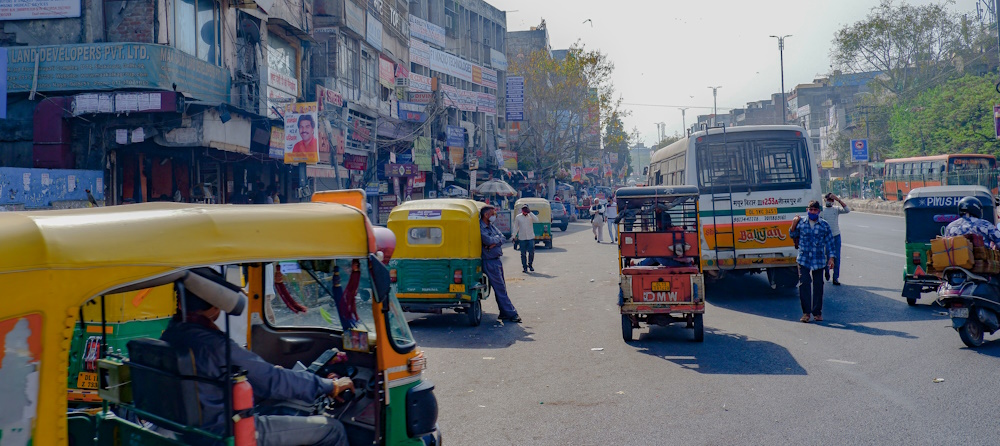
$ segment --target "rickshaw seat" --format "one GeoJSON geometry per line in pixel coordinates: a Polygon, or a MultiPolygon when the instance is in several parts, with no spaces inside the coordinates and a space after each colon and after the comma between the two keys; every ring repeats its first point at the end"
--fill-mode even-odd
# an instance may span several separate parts
{"type": "Polygon", "coordinates": [[[630,266],[622,269],[622,273],[625,275],[644,275],[667,274],[698,274],[699,272],[698,268],[693,266],[677,267],[660,265],[662,266],[630,266]]]}
{"type": "Polygon", "coordinates": [[[133,397],[137,408],[151,414],[185,426],[198,426],[202,425],[201,408],[198,397],[196,371],[193,354],[189,350],[183,351],[174,348],[164,341],[148,338],[129,340],[127,347],[131,364],[139,366],[130,368],[131,373],[133,397]]]}

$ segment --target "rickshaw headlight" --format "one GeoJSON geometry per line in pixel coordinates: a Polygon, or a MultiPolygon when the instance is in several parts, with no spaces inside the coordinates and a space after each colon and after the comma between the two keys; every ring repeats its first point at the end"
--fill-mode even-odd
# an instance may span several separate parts
{"type": "Polygon", "coordinates": [[[459,284],[463,283],[462,282],[463,277],[461,269],[456,269],[454,275],[454,283],[459,284]]]}
{"type": "Polygon", "coordinates": [[[389,273],[390,277],[390,281],[394,283],[397,282],[397,270],[395,269],[391,269],[389,273]]]}

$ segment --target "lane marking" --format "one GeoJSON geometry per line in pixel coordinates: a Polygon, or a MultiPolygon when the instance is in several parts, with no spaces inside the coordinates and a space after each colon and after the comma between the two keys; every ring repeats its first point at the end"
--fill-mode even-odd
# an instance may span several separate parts
{"type": "Polygon", "coordinates": [[[842,244],[842,246],[860,250],[862,250],[884,255],[906,259],[906,256],[902,254],[875,249],[861,246],[849,244],[842,244]]]}
{"type": "Polygon", "coordinates": [[[864,228],[870,228],[870,226],[862,225],[857,225],[857,227],[864,228]]]}
{"type": "Polygon", "coordinates": [[[876,213],[860,211],[852,210],[851,213],[855,213],[874,216],[897,218],[902,219],[906,217],[898,215],[893,215],[880,213],[876,213]]]}
{"type": "Polygon", "coordinates": [[[830,362],[842,364],[855,365],[856,365],[856,362],[845,361],[843,360],[829,359],[826,361],[830,362]]]}

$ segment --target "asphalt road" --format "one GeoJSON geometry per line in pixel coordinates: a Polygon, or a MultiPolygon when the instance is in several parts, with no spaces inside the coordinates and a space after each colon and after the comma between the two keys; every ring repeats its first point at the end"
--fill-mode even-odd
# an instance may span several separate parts
{"type": "Polygon", "coordinates": [[[862,444],[997,444],[1000,420],[994,409],[1000,402],[1000,343],[995,335],[979,350],[966,349],[929,294],[912,308],[900,297],[903,237],[903,219],[852,212],[841,219],[844,238],[842,288],[828,285],[824,309],[825,322],[803,324],[795,292],[771,293],[762,275],[728,278],[709,287],[705,343],[691,342],[692,331],[676,326],[637,330],[638,341],[622,342],[617,301],[616,245],[597,245],[585,223],[572,223],[567,233],[557,233],[552,250],[537,250],[534,274],[522,274],[517,252],[505,246],[505,267],[512,298],[525,322],[521,324],[497,324],[495,300],[486,301],[483,326],[467,327],[464,314],[412,315],[411,328],[428,357],[427,377],[434,381],[440,409],[439,422],[446,444],[459,445],[862,444]]]}

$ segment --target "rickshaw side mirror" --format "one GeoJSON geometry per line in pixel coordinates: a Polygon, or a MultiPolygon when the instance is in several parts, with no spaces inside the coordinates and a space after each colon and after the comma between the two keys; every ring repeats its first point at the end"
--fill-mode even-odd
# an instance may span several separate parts
{"type": "Polygon", "coordinates": [[[375,254],[369,254],[369,266],[371,274],[376,290],[376,297],[377,302],[382,303],[388,299],[391,286],[390,272],[386,265],[379,261],[375,254]]]}

